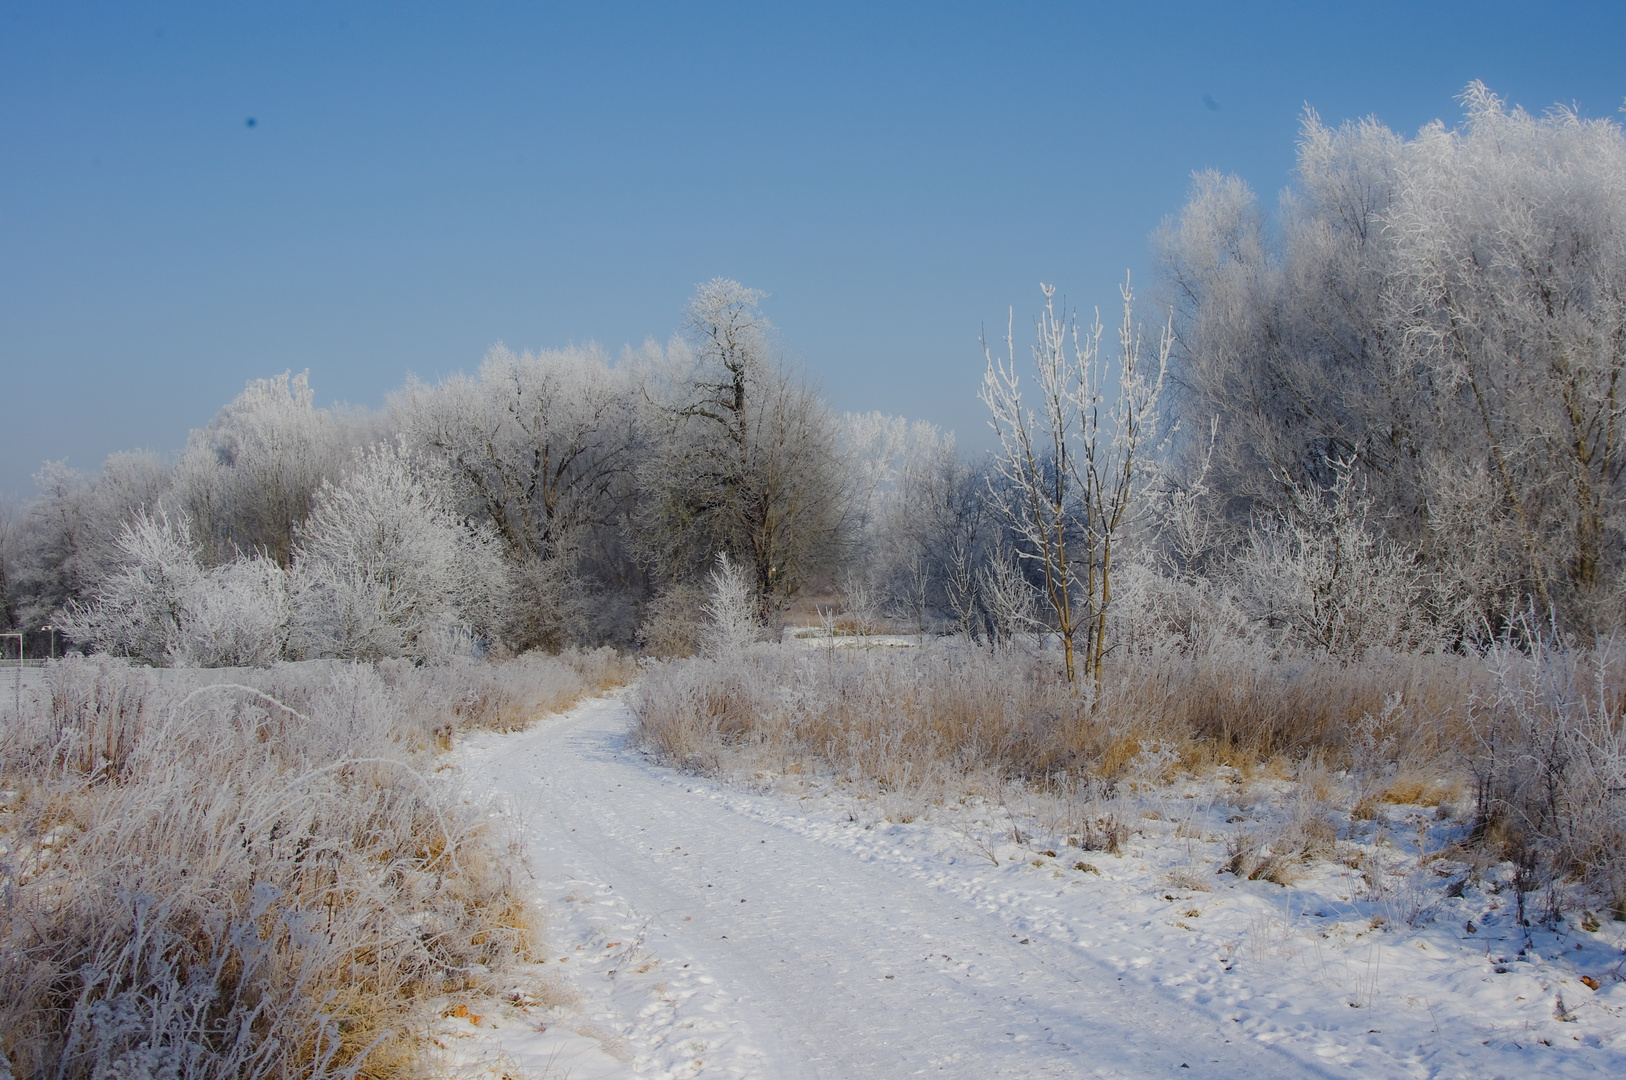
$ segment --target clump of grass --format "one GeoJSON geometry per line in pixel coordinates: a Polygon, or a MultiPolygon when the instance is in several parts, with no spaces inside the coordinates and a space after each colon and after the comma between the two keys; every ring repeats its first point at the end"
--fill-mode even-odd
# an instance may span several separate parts
{"type": "Polygon", "coordinates": [[[1337,831],[1330,822],[1311,811],[1300,809],[1279,828],[1266,834],[1240,831],[1229,839],[1226,846],[1227,859],[1221,870],[1249,880],[1267,880],[1285,886],[1291,885],[1299,878],[1303,865],[1310,860],[1329,857],[1335,850],[1337,831]]]}
{"type": "Polygon", "coordinates": [[[590,653],[438,668],[299,663],[256,672],[154,672],[106,659],[67,658],[48,669],[45,690],[0,736],[0,1073],[20,1076],[392,1076],[414,1072],[418,1013],[426,999],[447,993],[492,990],[535,945],[541,925],[481,807],[466,804],[450,781],[433,775],[431,754],[459,728],[516,726],[540,709],[562,707],[621,675],[614,657],[590,653]]]}
{"type": "Polygon", "coordinates": [[[1117,814],[1109,812],[1101,815],[1086,813],[1079,819],[1077,836],[1068,838],[1069,845],[1088,851],[1101,851],[1115,855],[1120,854],[1123,845],[1129,838],[1129,829],[1117,814]]]}

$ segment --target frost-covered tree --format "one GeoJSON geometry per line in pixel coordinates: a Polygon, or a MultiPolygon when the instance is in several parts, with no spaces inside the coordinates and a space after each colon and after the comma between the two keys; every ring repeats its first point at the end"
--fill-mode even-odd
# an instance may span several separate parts
{"type": "Polygon", "coordinates": [[[982,616],[975,597],[992,535],[985,477],[957,455],[954,437],[931,424],[878,413],[846,415],[841,426],[853,492],[851,516],[857,546],[847,572],[861,579],[892,617],[909,623],[922,633],[938,619],[947,618],[960,622],[967,635],[982,616]]]}
{"type": "Polygon", "coordinates": [[[1143,356],[1142,333],[1134,318],[1133,295],[1125,285],[1117,362],[1109,365],[1101,348],[1102,328],[1098,318],[1087,328],[1055,309],[1053,286],[1041,286],[1046,302],[1036,326],[1038,340],[1033,349],[1036,393],[1024,400],[1011,329],[1006,333],[1006,357],[996,360],[984,344],[988,362],[981,395],[1001,444],[994,460],[1002,483],[989,486],[1007,523],[1018,539],[1017,553],[1035,567],[1053,627],[1062,644],[1068,681],[1076,683],[1075,638],[1083,632],[1085,672],[1099,690],[1107,645],[1107,621],[1113,600],[1114,560],[1131,525],[1149,473],[1158,421],[1158,403],[1172,343],[1171,332],[1162,333],[1154,360],[1143,356]]]}
{"type": "Polygon", "coordinates": [[[204,428],[194,432],[176,467],[174,500],[192,520],[207,562],[222,562],[239,552],[262,551],[285,569],[290,563],[295,533],[306,517],[323,482],[337,479],[349,458],[349,437],[342,420],[326,409],[315,409],[307,374],[284,373],[274,378],[254,380],[204,428]]]}
{"type": "Polygon", "coordinates": [[[717,279],[700,286],[689,305],[685,327],[687,349],[675,350],[655,382],[651,443],[639,466],[639,480],[645,496],[639,519],[640,550],[664,578],[697,578],[719,553],[727,553],[749,571],[764,615],[829,571],[845,540],[848,506],[845,470],[835,442],[836,426],[825,405],[810,388],[794,380],[772,356],[769,337],[772,327],[758,306],[763,294],[731,280],[717,279]]]}
{"type": "Polygon", "coordinates": [[[1301,136],[1296,184],[1284,195],[1274,233],[1240,180],[1199,174],[1186,209],[1159,234],[1165,277],[1177,312],[1175,366],[1184,430],[1193,437],[1221,418],[1210,484],[1235,547],[1260,515],[1302,527],[1296,491],[1332,491],[1340,461],[1359,469],[1386,538],[1421,553],[1427,613],[1451,635],[1473,634],[1531,598],[1565,625],[1599,630],[1619,624],[1626,577],[1626,486],[1621,478],[1626,421],[1618,390],[1626,358],[1626,148],[1619,125],[1558,108],[1540,117],[1509,107],[1476,82],[1463,93],[1466,120],[1454,129],[1436,121],[1408,141],[1371,120],[1331,128],[1309,113],[1301,136]]]}
{"type": "Polygon", "coordinates": [[[20,597],[18,587],[18,575],[22,552],[20,520],[17,514],[8,500],[0,496],[0,620],[8,631],[18,626],[18,609],[20,597]]]}
{"type": "Polygon", "coordinates": [[[1506,106],[1477,82],[1464,93],[1468,121],[1459,131],[1431,124],[1409,145],[1386,231],[1395,248],[1384,300],[1405,361],[1450,395],[1456,408],[1438,442],[1467,441],[1473,461],[1485,463],[1529,568],[1524,584],[1549,608],[1556,606],[1584,625],[1620,619],[1622,467],[1626,462],[1626,405],[1619,385],[1626,370],[1626,139],[1613,121],[1586,121],[1565,109],[1537,118],[1506,106]]]}
{"type": "Polygon", "coordinates": [[[489,352],[476,377],[456,375],[433,387],[412,381],[391,403],[412,446],[444,464],[450,488],[460,508],[489,524],[502,543],[515,583],[507,635],[517,647],[536,645],[554,648],[585,635],[607,606],[590,595],[612,593],[633,569],[615,555],[633,491],[631,474],[636,446],[636,389],[629,370],[614,370],[597,347],[517,354],[500,345],[489,352]]]}
{"type": "Polygon", "coordinates": [[[488,527],[470,526],[450,507],[443,477],[404,446],[385,444],[364,451],[342,483],[325,483],[296,539],[293,583],[295,622],[292,646],[297,654],[367,660],[392,657],[439,658],[467,648],[477,638],[489,638],[500,620],[509,580],[498,542],[488,527]]]}
{"type": "Polygon", "coordinates": [[[142,511],[156,509],[170,487],[170,474],[157,455],[141,452],[123,452],[110,455],[97,474],[87,475],[61,461],[48,463],[33,477],[42,494],[20,515],[15,542],[15,617],[21,625],[36,626],[48,621],[62,605],[74,600],[89,600],[124,560],[119,539],[142,511]]]}

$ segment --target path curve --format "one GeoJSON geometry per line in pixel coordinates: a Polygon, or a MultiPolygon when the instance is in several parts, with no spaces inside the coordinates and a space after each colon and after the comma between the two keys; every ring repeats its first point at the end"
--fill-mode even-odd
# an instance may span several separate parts
{"type": "Polygon", "coordinates": [[[604,1021],[638,1075],[800,1078],[978,1077],[1326,1076],[1314,1063],[1245,1038],[1229,1042],[1216,1018],[1120,975],[1083,947],[1033,934],[1019,939],[1009,927],[932,884],[908,865],[866,860],[741,806],[770,799],[725,792],[657,765],[626,743],[633,716],[620,697],[611,695],[520,734],[476,736],[462,750],[471,789],[489,788],[516,816],[544,898],[567,926],[600,928],[582,947],[555,944],[591,996],[590,976],[610,979],[604,1021]]]}

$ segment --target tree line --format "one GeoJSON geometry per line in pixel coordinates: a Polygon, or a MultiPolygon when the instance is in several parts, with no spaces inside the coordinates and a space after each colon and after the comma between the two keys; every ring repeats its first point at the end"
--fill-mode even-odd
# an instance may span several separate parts
{"type": "Polygon", "coordinates": [[[723,278],[699,286],[672,341],[610,356],[595,346],[518,354],[498,345],[475,373],[400,388],[377,413],[317,408],[304,375],[253,382],[169,461],[147,453],[114,454],[95,475],[48,463],[37,476],[41,496],[0,523],[4,619],[12,628],[63,627],[74,644],[166,663],[264,663],[287,657],[416,658],[597,643],[688,651],[720,557],[747,583],[757,624],[769,627],[795,599],[822,591],[856,618],[921,632],[949,630],[1001,649],[1039,633],[1060,639],[1069,677],[1099,685],[1103,658],[1114,650],[1194,649],[1221,638],[1347,658],[1375,648],[1464,648],[1538,619],[1560,633],[1605,634],[1621,626],[1626,587],[1621,374],[1626,362],[1626,143],[1617,124],[1559,109],[1534,117],[1472,84],[1460,125],[1432,124],[1408,140],[1370,119],[1331,127],[1306,114],[1294,180],[1271,215],[1238,178],[1198,173],[1188,203],[1154,235],[1158,279],[1145,304],[1125,288],[1117,334],[1043,295],[1030,349],[1014,318],[981,388],[1000,447],[971,460],[934,426],[876,414],[838,416],[782,358],[759,292],[723,278]]]}

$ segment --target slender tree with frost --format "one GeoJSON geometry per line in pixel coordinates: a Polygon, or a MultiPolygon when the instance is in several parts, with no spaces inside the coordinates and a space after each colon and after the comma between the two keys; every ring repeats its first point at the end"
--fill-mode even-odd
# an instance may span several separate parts
{"type": "Polygon", "coordinates": [[[1037,324],[1038,341],[1033,350],[1037,403],[1024,403],[1015,356],[1013,329],[1007,328],[1006,357],[996,360],[984,342],[987,368],[980,396],[991,411],[991,425],[1001,441],[996,466],[1004,484],[990,487],[1006,519],[1020,540],[1019,554],[1034,563],[1042,575],[1042,592],[1062,644],[1067,679],[1076,685],[1075,638],[1083,630],[1085,667],[1095,689],[1100,689],[1113,584],[1114,559],[1150,465],[1150,443],[1156,438],[1158,400],[1166,374],[1173,332],[1166,328],[1159,338],[1154,372],[1142,353],[1142,336],[1133,316],[1133,295],[1127,284],[1122,288],[1123,310],[1115,381],[1101,348],[1100,318],[1081,330],[1077,320],[1056,312],[1053,286],[1041,285],[1046,302],[1037,324]]]}

